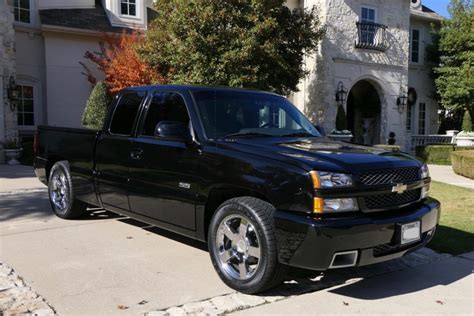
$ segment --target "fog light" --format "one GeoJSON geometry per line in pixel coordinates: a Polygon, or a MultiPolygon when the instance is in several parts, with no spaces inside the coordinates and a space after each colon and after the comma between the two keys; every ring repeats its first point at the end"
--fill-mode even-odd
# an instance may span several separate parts
{"type": "Polygon", "coordinates": [[[430,184],[425,185],[427,186],[422,187],[421,192],[421,199],[423,199],[429,196],[430,190],[430,184]]]}
{"type": "Polygon", "coordinates": [[[356,198],[348,198],[332,199],[314,198],[314,212],[319,213],[335,213],[342,212],[355,211],[359,210],[358,204],[356,198]]]}

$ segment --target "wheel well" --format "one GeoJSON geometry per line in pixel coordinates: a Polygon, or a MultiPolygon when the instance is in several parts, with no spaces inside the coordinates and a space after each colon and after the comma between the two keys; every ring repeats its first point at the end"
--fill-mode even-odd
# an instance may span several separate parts
{"type": "Polygon", "coordinates": [[[62,160],[65,160],[59,157],[51,157],[47,159],[49,160],[48,161],[45,168],[46,176],[46,180],[48,183],[49,179],[50,172],[55,163],[62,160]]]}
{"type": "Polygon", "coordinates": [[[230,199],[240,197],[247,196],[251,196],[265,201],[271,203],[269,199],[263,195],[257,192],[250,190],[242,188],[215,188],[210,191],[205,206],[205,215],[204,222],[205,238],[207,241],[208,230],[211,219],[217,208],[224,202],[230,199]]]}

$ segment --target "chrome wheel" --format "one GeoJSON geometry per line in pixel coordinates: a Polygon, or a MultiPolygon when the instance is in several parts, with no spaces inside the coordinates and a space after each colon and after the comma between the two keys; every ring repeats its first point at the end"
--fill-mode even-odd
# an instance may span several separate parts
{"type": "Polygon", "coordinates": [[[225,217],[219,224],[216,236],[216,243],[218,259],[218,263],[223,271],[231,277],[240,280],[247,280],[254,276],[259,266],[261,255],[260,241],[257,233],[255,227],[247,217],[235,214],[225,217]]]}
{"type": "Polygon", "coordinates": [[[68,207],[69,199],[69,190],[68,181],[66,176],[64,172],[57,170],[53,175],[50,181],[51,181],[50,198],[56,210],[61,213],[66,212],[68,207]]]}

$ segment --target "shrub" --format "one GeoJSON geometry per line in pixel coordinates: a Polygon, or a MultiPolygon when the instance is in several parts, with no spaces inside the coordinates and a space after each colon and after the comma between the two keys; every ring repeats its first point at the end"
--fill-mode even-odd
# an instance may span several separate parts
{"type": "Polygon", "coordinates": [[[416,146],[416,156],[425,162],[430,164],[449,165],[451,164],[451,153],[455,151],[472,150],[472,147],[463,147],[452,145],[428,145],[424,146],[416,146]]]}
{"type": "Polygon", "coordinates": [[[110,96],[106,85],[103,81],[99,81],[95,86],[92,91],[87,102],[86,106],[84,110],[82,122],[84,127],[92,129],[101,129],[103,126],[107,112],[107,107],[110,101],[110,96]]]}
{"type": "MultiPolygon", "coordinates": [[[[144,62],[137,52],[137,48],[144,44],[144,36],[137,30],[128,33],[124,31],[119,37],[105,33],[101,41],[99,52],[93,52],[87,51],[84,56],[88,60],[92,61],[105,76],[104,80],[110,92],[114,93],[126,87],[154,84],[160,84],[167,83],[167,79],[161,75],[160,68],[156,64],[154,68],[144,62]]],[[[79,62],[85,70],[83,74],[87,76],[88,81],[95,85],[98,81],[89,67],[84,62],[79,62]]]]}
{"type": "Polygon", "coordinates": [[[340,105],[337,110],[336,121],[336,127],[335,125],[336,130],[341,131],[347,130],[347,121],[345,111],[342,105],[340,105]]]}
{"type": "Polygon", "coordinates": [[[466,110],[463,117],[462,126],[462,131],[467,132],[472,132],[472,122],[470,114],[468,110],[466,110]]]}
{"type": "Polygon", "coordinates": [[[455,173],[469,178],[474,179],[474,150],[467,150],[465,151],[457,151],[452,153],[451,156],[452,166],[455,173]]]}
{"type": "Polygon", "coordinates": [[[378,144],[373,146],[375,147],[391,151],[400,151],[400,146],[398,145],[390,145],[382,144],[378,144]]]}

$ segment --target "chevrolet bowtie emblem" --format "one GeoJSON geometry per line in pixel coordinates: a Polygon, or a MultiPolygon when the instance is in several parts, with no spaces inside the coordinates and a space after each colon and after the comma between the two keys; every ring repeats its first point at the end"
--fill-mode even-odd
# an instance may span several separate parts
{"type": "Polygon", "coordinates": [[[407,190],[407,185],[400,183],[396,184],[396,185],[392,187],[392,192],[396,192],[397,194],[401,194],[407,190]]]}

